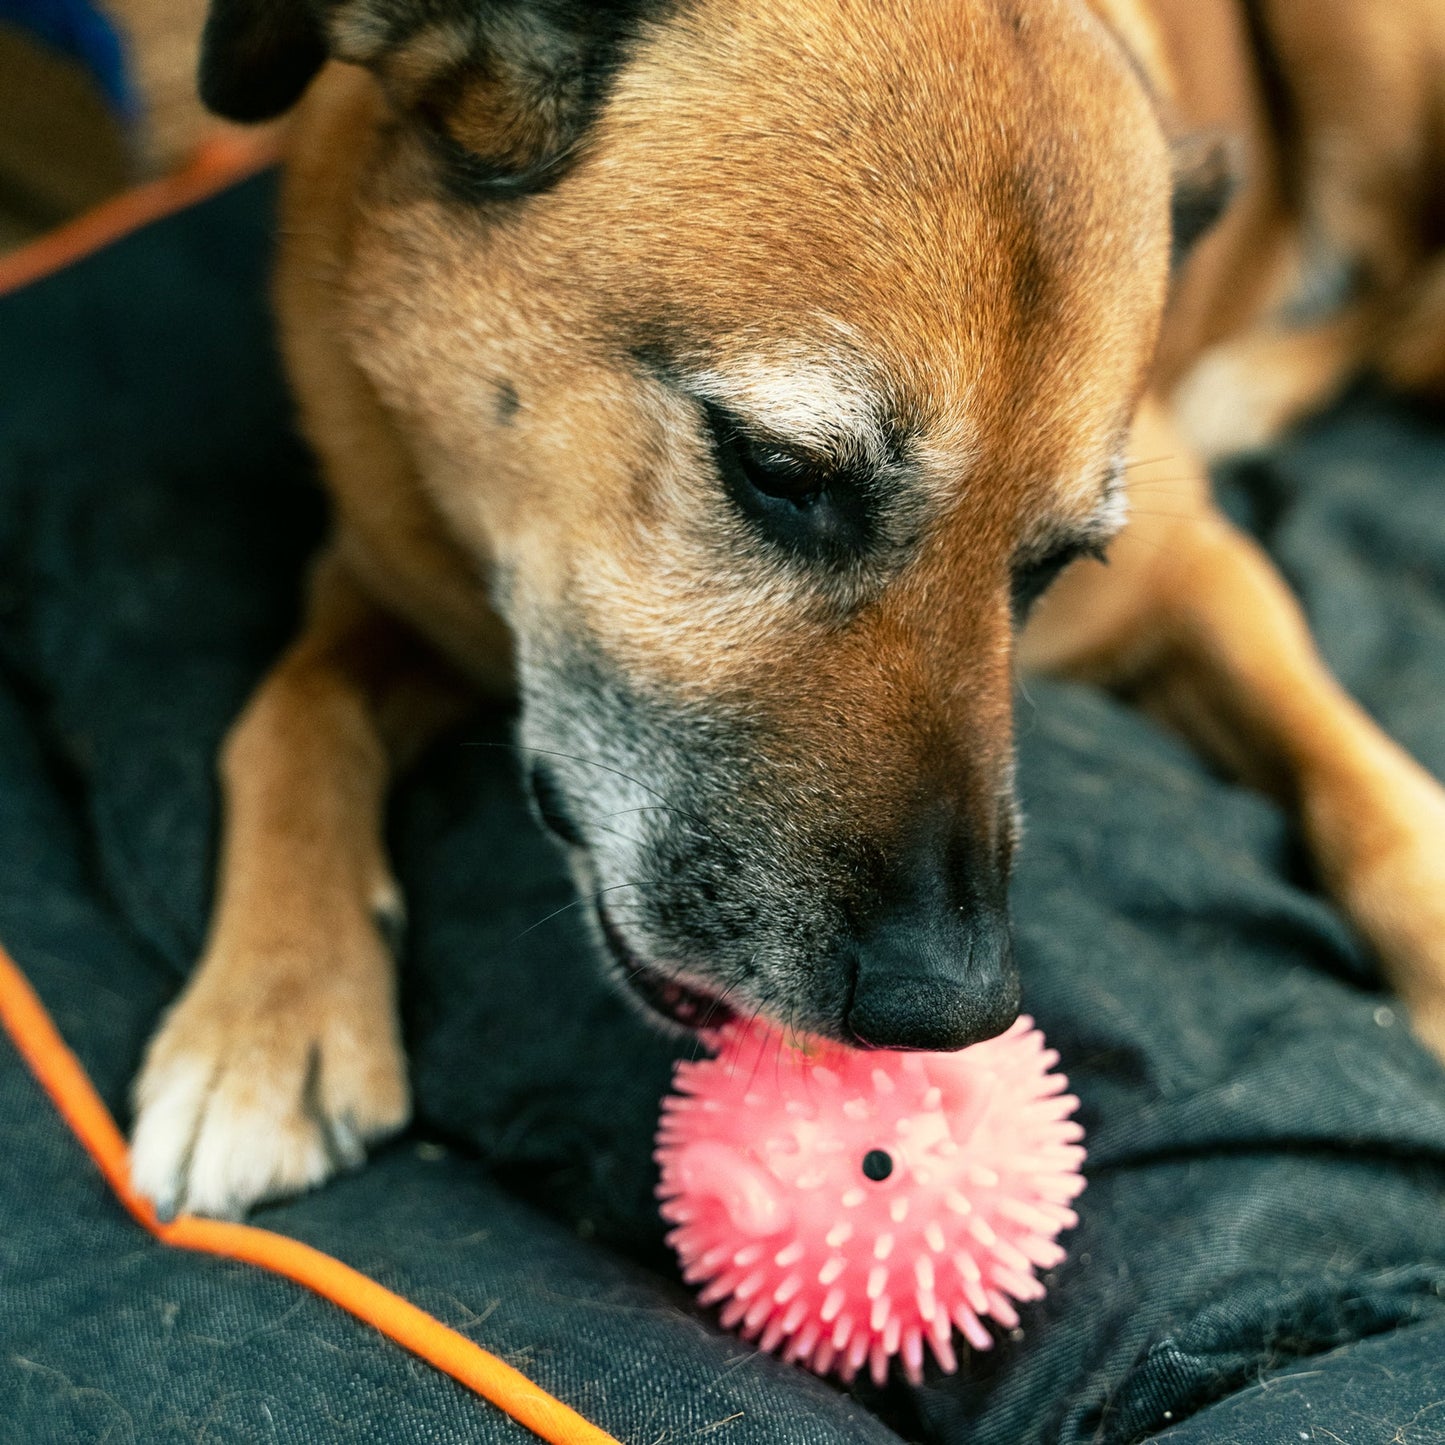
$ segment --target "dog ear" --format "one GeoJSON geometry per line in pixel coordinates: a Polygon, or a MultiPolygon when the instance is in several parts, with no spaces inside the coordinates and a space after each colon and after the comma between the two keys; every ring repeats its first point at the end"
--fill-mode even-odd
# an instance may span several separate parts
{"type": "Polygon", "coordinates": [[[1173,143],[1173,188],[1172,211],[1173,233],[1173,263],[1176,270],[1181,267],[1195,246],[1222,218],[1240,187],[1242,172],[1237,146],[1229,138],[1213,133],[1185,135],[1173,143]]]}
{"type": "Polygon", "coordinates": [[[633,38],[647,19],[672,0],[212,0],[201,59],[201,92],[208,106],[235,120],[261,120],[277,115],[294,103],[328,56],[367,67],[376,75],[398,112],[414,116],[444,160],[449,178],[470,192],[533,190],[558,175],[592,119],[633,38]]]}
{"type": "Polygon", "coordinates": [[[267,120],[289,110],[326,59],[327,47],[321,24],[307,0],[212,0],[203,34],[199,70],[199,90],[204,103],[216,113],[233,120],[248,122],[267,120]]]}
{"type": "Polygon", "coordinates": [[[563,175],[642,25],[672,0],[430,0],[425,21],[407,25],[407,11],[420,7],[417,0],[344,0],[330,26],[338,55],[372,65],[397,107],[415,117],[444,164],[445,179],[458,191],[472,198],[540,189],[563,175]],[[377,33],[372,15],[379,4],[392,5],[404,13],[393,23],[380,52],[365,53],[369,38],[377,33]],[[358,31],[352,20],[358,13],[364,22],[358,31]]]}

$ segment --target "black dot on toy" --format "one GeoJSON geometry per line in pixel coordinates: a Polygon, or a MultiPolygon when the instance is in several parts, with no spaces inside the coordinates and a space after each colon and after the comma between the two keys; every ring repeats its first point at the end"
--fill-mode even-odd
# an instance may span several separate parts
{"type": "Polygon", "coordinates": [[[893,1171],[894,1161],[891,1155],[884,1149],[872,1149],[865,1155],[862,1164],[863,1173],[870,1181],[879,1182],[887,1179],[893,1171]]]}

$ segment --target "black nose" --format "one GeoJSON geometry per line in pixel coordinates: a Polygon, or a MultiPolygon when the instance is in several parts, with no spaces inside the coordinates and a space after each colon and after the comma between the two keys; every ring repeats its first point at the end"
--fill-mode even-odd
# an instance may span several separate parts
{"type": "Polygon", "coordinates": [[[845,1022],[848,1032],[864,1047],[905,1050],[954,1051],[1002,1033],[1017,1017],[1020,1000],[1008,918],[1004,909],[991,907],[966,912],[952,907],[928,911],[928,916],[897,914],[881,920],[854,945],[855,975],[853,991],[845,1022]]]}

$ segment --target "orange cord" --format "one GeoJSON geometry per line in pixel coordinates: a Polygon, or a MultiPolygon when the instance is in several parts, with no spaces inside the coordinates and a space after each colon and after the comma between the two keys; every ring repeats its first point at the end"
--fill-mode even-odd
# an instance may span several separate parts
{"type": "Polygon", "coordinates": [[[0,257],[0,295],[21,288],[72,263],[147,224],[200,201],[276,162],[279,157],[279,132],[273,127],[254,132],[226,131],[202,143],[188,163],[175,173],[123,192],[40,237],[0,257]]]}
{"type": "Polygon", "coordinates": [[[0,949],[0,1019],[25,1062],[132,1217],[156,1238],[171,1246],[244,1261],[290,1279],[329,1300],[492,1403],[552,1445],[621,1445],[617,1440],[550,1395],[525,1376],[414,1305],[341,1262],[297,1240],[256,1227],[185,1216],[163,1223],[130,1184],[126,1143],[80,1063],[64,1041],[31,986],[14,962],[0,949]]]}
{"type": "MultiPolygon", "coordinates": [[[[294,1239],[261,1228],[187,1216],[163,1223],[130,1184],[125,1139],[18,966],[0,949],[0,1020],[24,1060],[130,1215],[155,1238],[171,1246],[244,1261],[290,1279],[329,1300],[492,1403],[552,1445],[621,1445],[615,1438],[589,1422],[513,1368],[404,1299],[337,1260],[294,1239]]],[[[275,162],[278,148],[274,132],[252,136],[221,136],[202,147],[189,165],[177,174],[122,194],[30,244],[0,258],[0,296],[48,275],[153,221],[197,202],[275,162]]]]}

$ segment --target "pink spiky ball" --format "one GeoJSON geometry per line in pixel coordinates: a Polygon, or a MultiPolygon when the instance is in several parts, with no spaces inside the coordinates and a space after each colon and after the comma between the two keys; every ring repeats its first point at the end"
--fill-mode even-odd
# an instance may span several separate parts
{"type": "Polygon", "coordinates": [[[790,1040],[767,1026],[730,1024],[715,1035],[716,1056],[678,1064],[657,1137],[661,1208],[687,1282],[701,1286],[700,1303],[722,1305],[720,1321],[767,1351],[850,1382],[865,1363],[880,1385],[895,1354],[914,1383],[921,1379],[926,1346],[947,1373],[957,1368],[953,1328],[976,1350],[992,1347],[987,1318],[1010,1330],[1020,1324],[1014,1302],[1039,1299],[1046,1291],[1035,1270],[1053,1268],[1066,1257],[1056,1237],[1078,1221],[1070,1205],[1084,1187],[1082,1129],[1070,1117],[1078,1106],[1033,1020],[1021,1017],[1005,1034],[957,1053],[865,1052],[818,1040],[790,1040]]]}

